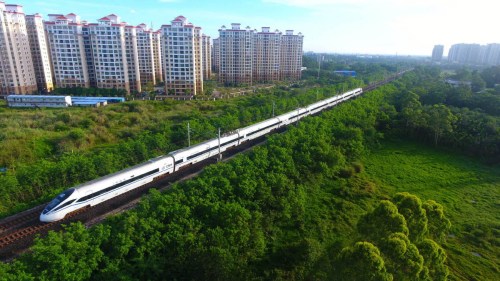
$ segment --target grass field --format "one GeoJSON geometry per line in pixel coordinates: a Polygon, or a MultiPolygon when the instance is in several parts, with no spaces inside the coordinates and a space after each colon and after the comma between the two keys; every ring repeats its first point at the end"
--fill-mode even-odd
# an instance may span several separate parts
{"type": "Polygon", "coordinates": [[[450,280],[500,280],[500,167],[483,165],[478,160],[407,141],[393,141],[385,141],[379,150],[375,150],[365,159],[366,173],[382,190],[392,193],[406,191],[418,195],[422,200],[433,199],[444,206],[446,214],[451,220],[453,225],[445,246],[448,256],[448,263],[451,273],[450,280]]]}

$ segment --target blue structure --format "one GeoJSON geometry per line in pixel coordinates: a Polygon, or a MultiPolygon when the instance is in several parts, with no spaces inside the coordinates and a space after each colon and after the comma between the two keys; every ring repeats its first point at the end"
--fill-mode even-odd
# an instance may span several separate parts
{"type": "Polygon", "coordinates": [[[94,107],[104,106],[111,103],[116,103],[125,102],[125,98],[123,97],[81,97],[79,96],[77,97],[74,96],[70,98],[72,99],[73,106],[94,107]]]}
{"type": "Polygon", "coordinates": [[[339,71],[334,71],[335,74],[340,75],[346,77],[356,77],[357,75],[356,71],[341,70],[339,71]]]}

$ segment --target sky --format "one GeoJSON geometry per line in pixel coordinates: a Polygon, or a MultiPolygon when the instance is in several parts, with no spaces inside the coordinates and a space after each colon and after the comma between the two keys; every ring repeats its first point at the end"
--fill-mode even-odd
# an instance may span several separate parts
{"type": "Polygon", "coordinates": [[[218,37],[218,30],[223,25],[230,27],[231,23],[240,23],[243,28],[247,26],[259,30],[264,26],[283,31],[290,29],[304,34],[304,51],[355,54],[415,55],[431,56],[433,45],[440,44],[445,45],[445,56],[453,43],[500,43],[500,1],[493,0],[310,0],[168,0],[0,0],[10,4],[22,4],[26,14],[40,13],[46,20],[48,14],[54,13],[61,14],[76,13],[84,20],[91,22],[112,13],[119,15],[121,20],[133,25],[145,23],[157,30],[163,24],[169,24],[177,15],[183,15],[193,24],[202,27],[204,33],[214,38],[218,37]]]}

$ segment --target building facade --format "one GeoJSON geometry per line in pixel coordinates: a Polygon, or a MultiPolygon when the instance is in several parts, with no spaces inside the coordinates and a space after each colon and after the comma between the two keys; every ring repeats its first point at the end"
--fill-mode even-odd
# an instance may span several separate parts
{"type": "Polygon", "coordinates": [[[140,70],[140,66],[138,52],[138,43],[136,30],[138,29],[134,26],[126,25],[125,28],[125,38],[126,60],[126,66],[128,73],[128,78],[130,85],[130,91],[133,92],[140,93],[142,84],[140,70]]]}
{"type": "Polygon", "coordinates": [[[219,73],[220,69],[220,47],[219,38],[215,38],[217,39],[213,39],[212,52],[212,68],[213,72],[218,73],[219,73]]]}
{"type": "Polygon", "coordinates": [[[156,83],[159,83],[164,81],[164,70],[162,60],[161,39],[161,31],[159,30],[155,32],[153,32],[153,38],[152,42],[153,46],[153,50],[154,68],[156,83]]]}
{"type": "Polygon", "coordinates": [[[303,36],[300,32],[295,36],[293,30],[286,30],[285,34],[281,37],[281,46],[280,69],[280,80],[285,80],[296,81],[301,79],[301,72],[303,56],[303,36]]]}
{"type": "Polygon", "coordinates": [[[98,23],[91,23],[87,24],[88,30],[89,42],[91,50],[92,60],[94,68],[96,88],[110,88],[123,89],[130,93],[130,86],[127,56],[127,49],[125,37],[125,23],[121,23],[118,16],[112,14],[98,20],[98,23]]]}
{"type": "Polygon", "coordinates": [[[37,91],[37,83],[32,60],[30,44],[26,24],[25,16],[22,6],[6,4],[0,1],[0,95],[17,94],[29,94],[37,91]]]}
{"type": "Polygon", "coordinates": [[[44,22],[49,49],[55,85],[60,88],[81,87],[90,87],[89,72],[87,66],[87,60],[85,50],[83,34],[83,27],[79,17],[75,14],[69,14],[65,16],[60,14],[51,14],[48,21],[44,22]]]}
{"type": "Polygon", "coordinates": [[[432,52],[432,61],[439,62],[442,60],[444,50],[444,46],[442,45],[435,45],[432,52]]]}
{"type": "Polygon", "coordinates": [[[303,49],[303,36],[301,33],[294,35],[292,30],[287,30],[285,34],[277,30],[271,31],[269,27],[263,27],[261,31],[253,30],[248,27],[241,29],[239,24],[232,24],[231,29],[227,29],[224,25],[219,31],[219,38],[214,40],[214,71],[219,72],[219,82],[229,85],[234,84],[242,84],[251,85],[254,83],[262,83],[287,80],[295,81],[301,79],[301,73],[303,49]]]}
{"type": "Polygon", "coordinates": [[[157,73],[155,65],[155,58],[154,47],[155,47],[153,43],[155,35],[153,31],[148,28],[146,24],[141,24],[137,26],[137,42],[139,63],[139,67],[141,84],[145,85],[149,83],[156,84],[156,75],[157,73]]]}
{"type": "Polygon", "coordinates": [[[255,32],[248,27],[242,30],[240,23],[233,23],[230,30],[223,26],[219,30],[219,50],[220,54],[219,77],[219,82],[220,82],[226,85],[237,84],[244,84],[251,85],[253,82],[253,70],[254,48],[254,40],[255,32]]]}
{"type": "Polygon", "coordinates": [[[202,52],[202,41],[201,29],[188,22],[186,18],[181,15],[172,20],[170,25],[163,25],[161,29],[162,61],[164,67],[165,87],[165,92],[170,95],[196,95],[203,92],[202,52]]]}
{"type": "Polygon", "coordinates": [[[255,32],[254,41],[253,75],[253,80],[256,82],[272,82],[280,80],[280,70],[281,48],[281,43],[282,33],[277,30],[273,32],[271,32],[269,27],[262,27],[262,32],[255,32]]]}
{"type": "Polygon", "coordinates": [[[212,73],[211,52],[211,37],[204,34],[202,34],[202,50],[203,56],[202,54],[203,75],[203,79],[206,80],[210,80],[211,78],[212,73]]]}
{"type": "Polygon", "coordinates": [[[26,21],[32,57],[38,89],[39,93],[44,93],[52,91],[54,89],[51,62],[49,54],[48,47],[42,17],[38,14],[26,16],[26,21]]]}

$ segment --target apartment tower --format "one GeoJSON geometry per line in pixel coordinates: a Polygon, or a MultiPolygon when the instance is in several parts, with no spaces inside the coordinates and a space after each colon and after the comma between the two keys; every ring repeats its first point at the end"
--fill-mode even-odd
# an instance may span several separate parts
{"type": "Polygon", "coordinates": [[[211,78],[212,71],[211,60],[211,37],[204,34],[202,34],[202,53],[203,53],[202,57],[203,61],[202,60],[203,68],[203,79],[206,80],[210,80],[211,78]]]}
{"type": "Polygon", "coordinates": [[[37,91],[37,84],[32,59],[25,17],[22,6],[6,4],[0,1],[0,95],[17,94],[29,94],[37,91]]]}
{"type": "Polygon", "coordinates": [[[218,73],[219,73],[220,69],[220,42],[219,38],[215,38],[217,39],[213,39],[212,52],[212,68],[213,72],[218,73]]]}
{"type": "Polygon", "coordinates": [[[444,46],[442,45],[435,45],[432,52],[432,61],[440,62],[442,59],[444,50],[444,46]]]}
{"type": "Polygon", "coordinates": [[[288,80],[295,81],[301,79],[301,72],[303,56],[303,36],[300,32],[295,36],[293,30],[286,30],[285,34],[281,37],[281,41],[280,70],[280,80],[288,80]]]}
{"type": "Polygon", "coordinates": [[[152,39],[153,46],[153,50],[154,68],[156,83],[163,82],[164,80],[164,70],[162,60],[161,39],[161,30],[159,30],[153,33],[153,41],[152,39]]]}
{"type": "Polygon", "coordinates": [[[141,83],[142,85],[146,85],[148,83],[156,84],[156,76],[157,72],[155,66],[155,61],[154,46],[153,42],[155,35],[153,31],[148,28],[146,24],[143,23],[137,26],[137,41],[139,64],[139,68],[141,83]]]}
{"type": "Polygon", "coordinates": [[[162,61],[165,71],[165,90],[167,94],[174,95],[196,95],[203,92],[202,49],[202,42],[201,29],[188,22],[186,18],[181,15],[172,20],[170,25],[163,25],[161,28],[162,61]]]}
{"type": "Polygon", "coordinates": [[[280,80],[280,68],[281,46],[281,41],[282,33],[277,30],[273,32],[271,32],[269,27],[262,27],[262,32],[255,32],[254,43],[253,75],[253,82],[272,82],[280,80]]]}
{"type": "Polygon", "coordinates": [[[130,91],[133,92],[137,92],[137,93],[141,92],[141,80],[139,60],[138,53],[138,43],[136,31],[136,26],[125,25],[125,37],[126,59],[126,67],[128,70],[128,78],[130,85],[130,91]]]}
{"type": "Polygon", "coordinates": [[[49,49],[52,64],[53,76],[55,84],[58,88],[77,87],[90,87],[89,72],[87,66],[83,34],[83,27],[79,17],[72,13],[65,16],[60,14],[49,14],[49,21],[44,22],[49,49]]]}
{"type": "Polygon", "coordinates": [[[242,30],[239,23],[233,23],[230,30],[223,26],[219,30],[219,44],[220,58],[219,81],[225,85],[238,84],[244,84],[251,85],[253,82],[253,74],[254,40],[255,32],[248,27],[242,30]]]}
{"type": "Polygon", "coordinates": [[[48,48],[42,17],[38,14],[26,15],[26,22],[30,45],[35,75],[39,92],[44,93],[52,91],[54,88],[51,63],[48,48]]]}
{"type": "Polygon", "coordinates": [[[95,86],[99,88],[119,89],[123,89],[130,93],[129,68],[127,58],[127,47],[125,37],[125,23],[121,23],[118,16],[111,14],[98,20],[98,23],[93,23],[87,24],[88,29],[89,43],[92,51],[91,53],[93,64],[95,76],[95,86]]]}

